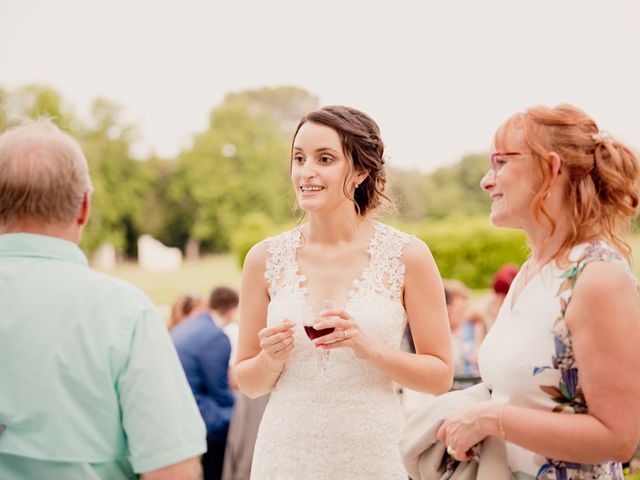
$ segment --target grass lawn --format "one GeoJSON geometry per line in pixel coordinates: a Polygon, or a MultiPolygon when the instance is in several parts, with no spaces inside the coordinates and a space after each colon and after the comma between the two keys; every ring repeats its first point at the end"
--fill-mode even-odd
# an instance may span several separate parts
{"type": "Polygon", "coordinates": [[[134,262],[127,262],[120,264],[112,271],[107,273],[130,282],[141,289],[162,309],[171,305],[182,292],[193,292],[205,297],[214,286],[224,285],[239,289],[241,271],[237,263],[236,257],[230,254],[204,256],[196,261],[184,261],[178,270],[170,272],[151,272],[143,270],[134,262]]]}

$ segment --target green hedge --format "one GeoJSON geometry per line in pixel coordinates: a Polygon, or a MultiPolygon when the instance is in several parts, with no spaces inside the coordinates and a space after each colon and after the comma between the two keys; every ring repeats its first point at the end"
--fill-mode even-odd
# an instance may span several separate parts
{"type": "Polygon", "coordinates": [[[490,287],[494,273],[501,266],[507,263],[522,264],[528,255],[525,236],[521,231],[494,227],[484,218],[454,218],[441,221],[428,221],[418,224],[410,224],[396,225],[401,229],[413,233],[429,246],[443,278],[457,279],[462,281],[468,286],[475,289],[490,287]]]}
{"type": "Polygon", "coordinates": [[[241,269],[246,256],[252,246],[266,238],[293,228],[293,224],[283,226],[272,223],[268,216],[260,212],[255,212],[248,215],[244,216],[237,226],[234,233],[231,238],[231,249],[236,258],[241,269]]]}
{"type": "MultiPolygon", "coordinates": [[[[427,221],[419,223],[403,224],[393,223],[400,229],[414,234],[428,245],[435,259],[441,274],[444,278],[459,279],[472,288],[489,288],[495,271],[503,264],[508,263],[522,264],[528,253],[523,232],[512,230],[495,228],[486,219],[471,218],[461,218],[441,221],[427,221]]],[[[232,249],[241,267],[249,250],[254,244],[271,235],[293,228],[293,222],[289,225],[274,225],[263,213],[253,213],[244,217],[237,227],[231,241],[232,249]]]]}

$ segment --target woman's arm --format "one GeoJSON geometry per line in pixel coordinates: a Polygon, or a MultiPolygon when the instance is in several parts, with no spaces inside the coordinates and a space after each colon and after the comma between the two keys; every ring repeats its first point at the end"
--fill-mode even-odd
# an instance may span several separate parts
{"type": "MultiPolygon", "coordinates": [[[[507,440],[544,456],[579,463],[598,463],[609,460],[626,462],[634,452],[640,436],[640,384],[638,375],[640,364],[640,298],[633,282],[620,267],[604,262],[595,262],[588,265],[579,277],[565,319],[572,336],[573,347],[579,369],[579,379],[589,410],[588,414],[562,414],[508,405],[502,410],[502,428],[507,440]]],[[[498,435],[500,406],[493,402],[487,402],[447,419],[439,433],[439,438],[455,450],[457,458],[464,459],[464,452],[487,435],[498,435]]]]}
{"type": "Polygon", "coordinates": [[[286,321],[277,327],[266,328],[267,310],[269,300],[267,283],[264,275],[267,255],[266,244],[260,243],[252,248],[245,259],[240,290],[238,347],[233,374],[241,391],[252,399],[271,391],[284,367],[284,363],[293,349],[293,323],[286,321]]]}
{"type": "Polygon", "coordinates": [[[328,349],[351,347],[355,355],[369,361],[390,378],[399,384],[415,390],[438,394],[448,391],[451,387],[452,381],[451,339],[442,282],[431,253],[422,241],[412,238],[404,253],[403,258],[406,267],[404,281],[404,302],[417,354],[399,351],[362,332],[345,312],[327,311],[326,315],[336,315],[342,318],[319,323],[317,328],[328,327],[337,327],[335,332],[315,340],[314,343],[328,349]],[[348,333],[349,338],[345,340],[343,330],[348,333]]]}

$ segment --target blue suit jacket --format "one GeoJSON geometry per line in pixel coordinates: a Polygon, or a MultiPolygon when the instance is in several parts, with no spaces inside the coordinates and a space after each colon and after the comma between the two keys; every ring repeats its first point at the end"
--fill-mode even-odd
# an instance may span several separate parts
{"type": "Polygon", "coordinates": [[[209,440],[224,440],[227,433],[233,406],[234,398],[228,384],[228,372],[231,345],[227,336],[213,321],[212,317],[207,313],[203,313],[195,317],[181,322],[170,332],[179,357],[205,423],[209,440]]]}

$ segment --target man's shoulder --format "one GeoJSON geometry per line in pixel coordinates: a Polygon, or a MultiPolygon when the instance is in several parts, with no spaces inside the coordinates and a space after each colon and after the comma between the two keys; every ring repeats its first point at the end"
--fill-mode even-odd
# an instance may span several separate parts
{"type": "Polygon", "coordinates": [[[84,269],[79,274],[82,287],[86,289],[87,295],[96,298],[103,298],[113,305],[121,304],[129,308],[139,308],[144,309],[151,308],[155,308],[153,303],[149,297],[139,288],[128,282],[99,271],[91,269],[84,269]]]}
{"type": "Polygon", "coordinates": [[[208,313],[204,312],[181,322],[172,329],[171,335],[176,344],[183,342],[191,342],[196,341],[199,343],[205,343],[222,337],[226,338],[225,334],[214,322],[208,313]]]}

